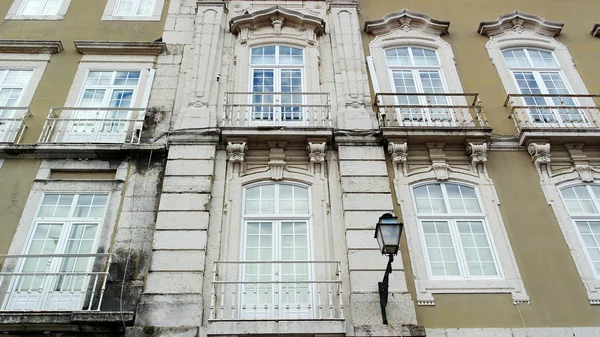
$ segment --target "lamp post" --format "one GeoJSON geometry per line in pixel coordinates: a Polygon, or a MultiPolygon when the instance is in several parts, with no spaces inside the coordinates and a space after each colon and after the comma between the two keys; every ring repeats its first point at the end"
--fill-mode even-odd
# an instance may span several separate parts
{"type": "Polygon", "coordinates": [[[397,221],[397,217],[389,213],[385,213],[380,217],[375,230],[375,238],[377,239],[382,255],[388,255],[389,258],[383,281],[378,283],[380,302],[382,313],[383,324],[388,324],[386,311],[386,307],[388,299],[389,275],[392,271],[393,256],[398,254],[400,240],[403,224],[397,221]]]}

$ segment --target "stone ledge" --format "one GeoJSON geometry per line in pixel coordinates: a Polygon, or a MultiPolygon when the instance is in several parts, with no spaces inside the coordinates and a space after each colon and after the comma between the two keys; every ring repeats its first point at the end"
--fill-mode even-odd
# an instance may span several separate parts
{"type": "Polygon", "coordinates": [[[150,144],[146,143],[138,144],[83,144],[61,143],[52,144],[46,143],[42,144],[4,144],[0,145],[0,158],[25,158],[48,159],[75,159],[79,158],[98,159],[110,159],[130,157],[135,157],[140,153],[147,153],[152,152],[153,157],[164,156],[166,152],[166,144],[150,144]]]}
{"type": "Polygon", "coordinates": [[[80,329],[91,332],[101,332],[106,330],[111,331],[116,327],[122,328],[123,324],[128,325],[132,325],[134,321],[134,312],[130,311],[119,312],[107,311],[108,312],[97,311],[51,312],[53,311],[23,312],[7,311],[5,312],[0,312],[0,322],[3,332],[17,331],[21,332],[32,331],[50,331],[54,332],[65,331],[76,331],[80,329]]]}
{"type": "Polygon", "coordinates": [[[209,321],[207,329],[207,336],[247,335],[248,334],[271,334],[279,336],[292,335],[297,336],[299,332],[306,335],[325,334],[329,336],[346,336],[346,322],[342,319],[337,320],[281,320],[277,321],[273,320],[253,320],[249,321],[239,320],[217,321],[209,321]]]}
{"type": "Polygon", "coordinates": [[[166,50],[166,44],[163,42],[132,42],[110,41],[98,41],[76,40],[74,44],[77,51],[82,54],[105,55],[152,55],[156,56],[162,53],[166,50]]]}
{"type": "Polygon", "coordinates": [[[0,53],[11,53],[34,54],[55,54],[61,52],[63,48],[62,42],[58,40],[0,40],[0,53]]]}

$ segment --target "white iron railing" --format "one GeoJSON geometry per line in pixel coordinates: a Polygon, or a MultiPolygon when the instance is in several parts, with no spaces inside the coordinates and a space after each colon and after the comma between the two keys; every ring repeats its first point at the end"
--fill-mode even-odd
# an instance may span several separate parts
{"type": "Polygon", "coordinates": [[[509,94],[505,101],[504,106],[511,105],[510,116],[520,132],[523,128],[534,129],[545,129],[566,130],[576,128],[592,128],[596,129],[600,127],[600,107],[594,100],[594,98],[600,98],[600,95],[580,94],[509,94]]]}
{"type": "Polygon", "coordinates": [[[40,136],[38,142],[43,143],[134,143],[139,144],[144,122],[146,112],[146,108],[124,108],[102,107],[60,107],[51,109],[45,123],[40,136]]]}
{"type": "Polygon", "coordinates": [[[25,117],[33,115],[28,107],[10,107],[0,106],[0,143],[19,143],[27,126],[25,119],[25,117]]]}
{"type": "Polygon", "coordinates": [[[473,128],[480,128],[489,127],[478,93],[377,93],[375,104],[378,111],[379,122],[381,126],[418,127],[473,128]]]}
{"type": "Polygon", "coordinates": [[[224,112],[220,126],[229,127],[268,126],[284,126],[331,127],[331,106],[329,93],[313,92],[226,92],[224,100],[224,112]]]}
{"type": "Polygon", "coordinates": [[[100,253],[98,254],[35,254],[13,255],[0,255],[2,270],[0,274],[0,298],[2,302],[1,311],[100,311],[105,291],[106,283],[110,276],[108,271],[112,262],[112,253],[100,253]],[[31,265],[38,266],[31,271],[31,265]]]}
{"type": "Polygon", "coordinates": [[[340,261],[216,261],[214,266],[209,321],[231,320],[344,320],[344,308],[342,296],[342,285],[340,261]],[[244,270],[250,266],[263,266],[270,265],[272,273],[265,278],[262,274],[261,280],[244,277],[244,270]],[[283,276],[284,268],[294,265],[305,265],[309,271],[309,277],[301,280],[291,275],[283,276]]]}

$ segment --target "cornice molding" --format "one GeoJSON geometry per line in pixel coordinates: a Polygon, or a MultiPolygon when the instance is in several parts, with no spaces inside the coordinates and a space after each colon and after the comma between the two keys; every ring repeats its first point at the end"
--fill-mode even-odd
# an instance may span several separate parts
{"type": "Polygon", "coordinates": [[[33,54],[55,54],[61,52],[63,48],[62,42],[58,40],[0,40],[0,53],[10,53],[33,54]]]}
{"type": "Polygon", "coordinates": [[[230,31],[237,36],[243,29],[254,29],[264,27],[279,25],[279,27],[289,25],[299,28],[303,28],[313,30],[317,36],[324,34],[325,30],[325,21],[315,16],[306,15],[296,11],[284,8],[279,5],[274,6],[266,9],[253,12],[254,13],[245,14],[235,17],[230,20],[230,31]]]}
{"type": "Polygon", "coordinates": [[[596,23],[593,27],[592,32],[591,30],[591,34],[597,37],[600,37],[600,23],[596,23]]]}
{"type": "Polygon", "coordinates": [[[164,52],[166,48],[166,44],[163,42],[133,42],[111,41],[85,41],[79,40],[74,42],[75,47],[78,52],[82,54],[107,55],[158,55],[164,52]]]}
{"type": "Polygon", "coordinates": [[[413,29],[422,31],[422,32],[438,36],[447,34],[450,22],[433,19],[426,15],[405,9],[400,10],[400,11],[388,14],[378,20],[366,21],[364,27],[364,32],[374,35],[380,35],[388,33],[396,29],[401,29],[405,31],[408,31],[413,29]]]}
{"type": "Polygon", "coordinates": [[[559,35],[564,25],[563,23],[548,21],[539,16],[522,12],[516,9],[515,11],[501,15],[495,20],[491,21],[481,22],[478,29],[478,33],[490,37],[502,34],[507,31],[515,31],[520,33],[525,30],[531,31],[535,33],[551,37],[554,37],[559,35]]]}

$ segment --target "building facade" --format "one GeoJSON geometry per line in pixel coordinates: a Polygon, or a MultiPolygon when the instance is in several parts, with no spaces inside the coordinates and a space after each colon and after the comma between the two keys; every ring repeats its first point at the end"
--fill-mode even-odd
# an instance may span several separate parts
{"type": "Polygon", "coordinates": [[[511,0],[496,4],[377,0],[277,1],[130,0],[12,0],[0,7],[6,18],[0,29],[0,187],[1,256],[0,331],[10,334],[169,336],[305,335],[314,336],[591,336],[600,334],[600,202],[599,109],[595,92],[600,92],[596,60],[600,44],[596,4],[580,1],[565,3],[511,0]],[[392,266],[387,311],[388,324],[383,324],[378,286],[387,265],[373,236],[376,222],[383,213],[394,213],[404,222],[401,249],[392,266]]]}

